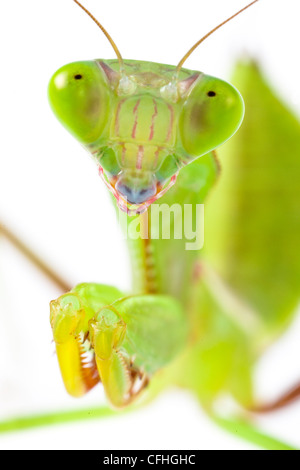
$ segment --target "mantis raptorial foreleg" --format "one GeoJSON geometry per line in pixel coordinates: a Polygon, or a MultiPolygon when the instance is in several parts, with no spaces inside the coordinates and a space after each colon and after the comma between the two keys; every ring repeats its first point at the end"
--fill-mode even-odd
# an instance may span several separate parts
{"type": "Polygon", "coordinates": [[[94,284],[83,284],[76,287],[69,293],[62,296],[56,301],[51,302],[51,324],[60,368],[67,391],[73,396],[77,397],[83,395],[92,388],[101,380],[108,398],[114,407],[120,407],[130,404],[147,384],[149,378],[158,370],[172,363],[187,342],[188,325],[181,306],[174,298],[163,296],[132,296],[126,297],[113,287],[94,284]]]}

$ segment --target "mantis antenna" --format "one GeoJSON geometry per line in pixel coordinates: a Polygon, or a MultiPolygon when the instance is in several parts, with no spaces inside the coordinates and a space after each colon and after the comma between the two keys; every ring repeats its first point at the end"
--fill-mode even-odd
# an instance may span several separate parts
{"type": "Polygon", "coordinates": [[[246,10],[254,4],[258,2],[260,0],[254,0],[253,2],[249,4],[245,7],[223,22],[216,27],[208,33],[192,46],[192,47],[184,56],[177,65],[176,70],[178,74],[184,63],[187,59],[199,45],[203,42],[216,31],[227,23],[246,10]]]}
{"type": "Polygon", "coordinates": [[[121,72],[124,68],[124,64],[123,59],[120,52],[115,43],[109,34],[99,21],[77,0],[74,0],[75,3],[93,20],[101,30],[104,34],[110,43],[114,50],[117,56],[120,66],[120,67],[121,72]]]}

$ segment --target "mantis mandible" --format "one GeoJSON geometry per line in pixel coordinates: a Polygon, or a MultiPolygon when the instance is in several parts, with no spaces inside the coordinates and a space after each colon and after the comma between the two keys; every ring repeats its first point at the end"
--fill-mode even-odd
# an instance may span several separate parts
{"type": "MultiPolygon", "coordinates": [[[[52,78],[49,89],[50,102],[57,116],[94,157],[105,182],[115,197],[118,206],[127,213],[131,221],[140,215],[140,224],[149,231],[152,222],[149,206],[160,201],[166,204],[201,204],[218,176],[219,169],[213,150],[232,136],[241,123],[244,111],[242,98],[234,87],[221,80],[181,68],[184,62],[202,40],[197,43],[175,67],[123,60],[114,43],[109,37],[119,60],[74,63],[60,69],[52,78]]],[[[134,283],[134,295],[128,296],[113,287],[93,284],[81,284],[51,303],[51,322],[62,374],[67,391],[75,396],[81,396],[101,380],[109,400],[114,407],[124,407],[138,398],[144,399],[169,382],[194,388],[200,366],[197,360],[198,349],[210,327],[206,312],[214,302],[209,282],[203,280],[214,277],[206,263],[199,260],[199,253],[184,251],[185,240],[152,240],[146,237],[136,241],[129,240],[135,258],[134,283]]],[[[240,387],[229,383],[228,390],[238,402],[247,408],[253,406],[250,393],[241,393],[240,387]]],[[[237,346],[236,354],[249,355],[243,336],[237,341],[236,326],[226,325],[237,346]]],[[[208,412],[212,413],[214,394],[208,391],[207,396],[201,396],[201,400],[208,412]]],[[[224,361],[212,374],[227,366],[225,357],[228,351],[224,350],[224,361]]],[[[247,383],[248,373],[240,379],[247,383]]],[[[240,364],[232,374],[238,375],[240,364]]]]}

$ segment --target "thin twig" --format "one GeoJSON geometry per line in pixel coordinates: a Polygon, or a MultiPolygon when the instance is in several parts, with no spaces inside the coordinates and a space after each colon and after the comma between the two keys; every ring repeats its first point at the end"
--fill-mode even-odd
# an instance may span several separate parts
{"type": "Polygon", "coordinates": [[[64,292],[69,291],[71,288],[69,284],[63,279],[51,268],[39,257],[29,248],[14,234],[9,230],[0,222],[0,234],[6,237],[9,242],[19,251],[38,269],[51,281],[56,285],[64,292]]]}

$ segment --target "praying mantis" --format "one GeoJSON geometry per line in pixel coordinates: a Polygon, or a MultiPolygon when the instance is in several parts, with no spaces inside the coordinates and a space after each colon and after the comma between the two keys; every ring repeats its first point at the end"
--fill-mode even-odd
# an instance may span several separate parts
{"type": "MultiPolygon", "coordinates": [[[[195,263],[196,253],[184,252],[185,260],[179,259],[183,240],[153,240],[153,248],[142,239],[135,252],[149,269],[142,275],[138,272],[135,281],[137,294],[131,298],[112,287],[96,285],[81,285],[52,303],[52,313],[51,320],[61,368],[67,390],[74,395],[81,395],[101,379],[110,400],[115,407],[128,405],[136,398],[143,400],[143,394],[148,395],[170,382],[194,389],[209,413],[213,414],[211,398],[220,390],[212,374],[212,384],[208,379],[207,394],[197,382],[197,371],[200,367],[202,351],[198,350],[200,339],[204,333],[210,335],[217,312],[212,286],[217,284],[208,266],[195,263]],[[82,378],[82,355],[89,350],[90,344],[95,352],[82,378]],[[176,271],[170,262],[176,253],[177,262],[181,262],[180,275],[183,285],[176,283],[176,271]],[[152,347],[159,356],[145,368],[146,360],[152,347]],[[153,264],[159,265],[161,272],[159,281],[153,277],[153,264]],[[198,311],[201,303],[209,316],[201,318],[198,311]],[[165,344],[171,356],[158,361],[163,356],[165,344]],[[155,260],[147,258],[147,253],[153,249],[155,260]],[[153,339],[142,335],[152,330],[153,339]],[[145,316],[145,312],[153,312],[153,319],[145,316]],[[188,321],[182,310],[189,310],[188,321]],[[163,266],[172,268],[163,272],[163,266]],[[137,363],[142,354],[144,360],[137,363]],[[142,329],[135,335],[139,325],[142,329]],[[132,316],[136,322],[131,325],[132,316]],[[184,271],[186,263],[189,270],[184,271]],[[165,338],[166,331],[170,337],[165,338]],[[178,371],[184,371],[184,376],[178,371]]],[[[61,70],[52,80],[49,93],[52,106],[62,121],[68,116],[67,126],[77,126],[74,109],[62,110],[59,91],[65,92],[62,74],[70,73],[79,85],[86,75],[95,74],[95,81],[101,81],[101,93],[108,81],[112,90],[119,96],[134,96],[139,87],[149,87],[146,80],[161,80],[159,91],[163,88],[162,96],[132,100],[120,110],[120,135],[127,132],[126,125],[130,129],[132,140],[135,129],[140,135],[139,121],[135,121],[139,107],[144,105],[149,141],[153,116],[168,116],[167,122],[170,127],[170,107],[177,106],[178,88],[186,100],[180,128],[185,154],[162,165],[169,155],[160,152],[160,171],[155,173],[155,189],[153,183],[153,174],[157,167],[151,167],[143,180],[132,174],[132,161],[136,170],[143,170],[143,161],[151,165],[157,149],[153,149],[141,157],[142,149],[134,153],[125,147],[125,160],[122,160],[122,141],[119,160],[115,161],[110,149],[97,148],[91,136],[90,150],[95,153],[105,181],[118,198],[119,207],[128,211],[129,218],[142,211],[141,224],[145,223],[145,214],[149,213],[148,203],[157,204],[156,198],[182,166],[177,181],[162,197],[161,201],[171,205],[175,201],[203,202],[206,194],[217,178],[218,166],[213,155],[209,154],[190,163],[188,157],[198,157],[201,152],[205,154],[230,137],[240,124],[243,113],[243,105],[240,96],[233,87],[221,81],[187,71],[168,67],[167,81],[163,82],[158,67],[151,78],[145,64],[136,67],[136,84],[128,76],[133,63],[112,61],[106,61],[93,70],[91,64],[85,64],[75,73],[73,67],[61,70]],[[202,141],[197,142],[198,129],[185,128],[185,122],[192,122],[191,115],[203,114],[193,106],[200,100],[199,96],[205,96],[204,108],[208,107],[208,121],[210,117],[210,102],[217,104],[212,116],[218,116],[218,111],[225,114],[227,120],[221,125],[220,135],[214,130],[213,135],[208,135],[208,146],[201,150],[202,141]],[[232,107],[228,110],[219,107],[218,97],[224,93],[232,107]],[[191,195],[191,182],[196,174],[202,184],[195,187],[194,201],[191,195]],[[118,76],[123,63],[124,75],[118,76]],[[129,204],[124,203],[124,196],[128,196],[129,204]],[[220,140],[211,143],[212,137],[220,140]],[[121,161],[123,168],[117,168],[121,161]]],[[[235,347],[234,356],[241,354],[244,362],[235,366],[233,383],[239,374],[241,383],[228,384],[230,392],[247,408],[253,405],[250,391],[245,385],[249,380],[252,358],[249,356],[249,369],[244,376],[245,361],[249,353],[246,339],[235,323],[224,321],[224,329],[235,347]]],[[[221,369],[228,367],[219,359],[231,357],[232,351],[213,349],[212,365],[219,361],[218,376],[221,369]]],[[[261,333],[261,325],[256,325],[246,308],[241,307],[253,328],[261,333]]],[[[104,115],[103,122],[96,122],[97,132],[107,120],[104,115]]],[[[161,127],[168,136],[169,131],[162,122],[161,127]]],[[[209,368],[209,355],[205,366],[209,368]]]]}

